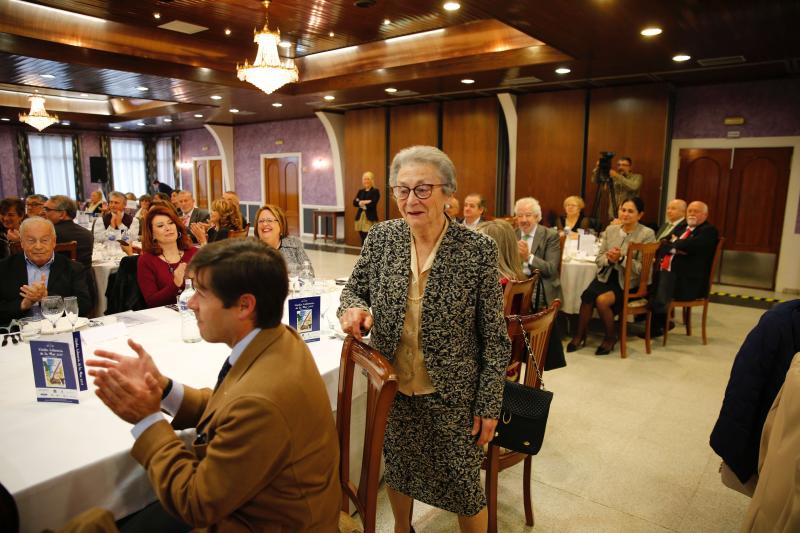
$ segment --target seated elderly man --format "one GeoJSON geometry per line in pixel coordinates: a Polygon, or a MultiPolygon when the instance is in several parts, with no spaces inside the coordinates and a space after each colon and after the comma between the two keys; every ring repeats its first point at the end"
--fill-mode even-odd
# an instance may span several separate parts
{"type": "Polygon", "coordinates": [[[79,305],[79,315],[86,316],[92,306],[87,286],[83,267],[60,254],[55,254],[56,234],[53,224],[49,220],[39,217],[25,219],[20,227],[20,240],[23,252],[0,261],[0,277],[3,281],[0,285],[0,323],[4,324],[28,314],[33,306],[49,295],[77,296],[79,305]]]}
{"type": "Polygon", "coordinates": [[[110,232],[127,230],[131,240],[134,239],[139,235],[139,223],[138,219],[125,212],[127,201],[126,196],[120,192],[114,191],[108,194],[108,211],[100,218],[95,220],[93,231],[95,241],[101,242],[107,240],[110,232]]]}
{"type": "Polygon", "coordinates": [[[94,354],[103,358],[88,361],[99,398],[119,417],[132,424],[135,441],[131,454],[146,470],[158,500],[126,521],[121,531],[188,531],[194,528],[208,528],[212,531],[337,531],[341,494],[338,473],[338,441],[326,388],[306,344],[293,329],[280,323],[288,288],[287,270],[281,253],[256,240],[233,239],[208,244],[193,257],[189,269],[198,289],[187,305],[195,312],[201,336],[206,342],[227,344],[233,351],[225,361],[214,389],[195,389],[163,376],[142,346],[129,340],[136,358],[99,350],[94,354]],[[185,445],[174,429],[195,428],[197,436],[192,446],[185,445]],[[175,415],[170,425],[164,417],[162,410],[175,415]]]}
{"type": "Polygon", "coordinates": [[[77,224],[73,220],[77,213],[77,203],[65,195],[55,195],[45,202],[44,209],[45,217],[52,222],[55,228],[57,238],[56,243],[62,243],[76,241],[77,245],[77,261],[87,267],[91,267],[94,238],[92,232],[77,224]]]}
{"type": "Polygon", "coordinates": [[[709,275],[719,237],[718,229],[707,222],[708,214],[708,206],[699,200],[690,203],[687,209],[685,229],[679,234],[674,231],[664,243],[659,251],[660,261],[654,295],[651,302],[654,315],[651,336],[662,336],[668,306],[671,300],[690,300],[705,297],[708,291],[709,275]]]}
{"type": "Polygon", "coordinates": [[[484,215],[486,208],[486,201],[483,195],[477,193],[473,193],[466,196],[464,199],[463,215],[464,215],[462,222],[466,228],[476,230],[479,224],[485,221],[484,215]]]}
{"type": "Polygon", "coordinates": [[[517,222],[516,236],[518,240],[518,252],[523,265],[523,273],[528,277],[536,269],[540,269],[545,291],[545,297],[548,304],[560,296],[560,286],[559,267],[561,259],[560,240],[557,231],[539,224],[542,216],[541,207],[538,201],[531,197],[525,197],[518,200],[515,205],[515,214],[517,222]]]}

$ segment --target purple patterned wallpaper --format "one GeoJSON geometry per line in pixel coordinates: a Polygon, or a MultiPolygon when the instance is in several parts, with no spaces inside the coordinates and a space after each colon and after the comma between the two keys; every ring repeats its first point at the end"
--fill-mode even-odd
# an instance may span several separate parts
{"type": "Polygon", "coordinates": [[[19,194],[20,187],[18,181],[18,160],[16,146],[16,128],[9,126],[0,126],[0,197],[15,196],[19,194]]]}
{"type": "Polygon", "coordinates": [[[788,136],[800,136],[800,79],[786,79],[691,87],[678,89],[674,120],[673,138],[685,139],[698,138],[726,138],[728,131],[740,131],[740,137],[788,136]],[[724,126],[723,119],[729,116],[742,116],[746,122],[740,126],[724,126]]]}
{"type": "Polygon", "coordinates": [[[181,162],[188,165],[181,170],[182,188],[189,190],[193,189],[191,161],[193,157],[210,157],[219,156],[220,154],[216,141],[209,131],[204,128],[189,130],[180,132],[181,142],[181,162]]]}
{"type": "Polygon", "coordinates": [[[236,190],[243,201],[261,201],[260,168],[261,154],[295,152],[302,153],[302,197],[304,204],[331,206],[336,205],[336,192],[330,144],[322,124],[317,118],[312,118],[245,125],[234,127],[235,174],[236,190]]]}

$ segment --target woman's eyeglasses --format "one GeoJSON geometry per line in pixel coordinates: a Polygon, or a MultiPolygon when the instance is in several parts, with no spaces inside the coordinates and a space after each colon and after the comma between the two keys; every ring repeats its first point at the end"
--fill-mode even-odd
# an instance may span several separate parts
{"type": "Polygon", "coordinates": [[[277,219],[265,218],[267,219],[262,219],[258,220],[258,224],[260,225],[273,224],[277,223],[279,221],[277,219]]]}
{"type": "Polygon", "coordinates": [[[434,187],[441,187],[445,184],[425,184],[423,183],[411,188],[404,186],[395,186],[391,187],[395,198],[402,200],[407,199],[412,190],[417,199],[428,199],[432,194],[434,187]]]}

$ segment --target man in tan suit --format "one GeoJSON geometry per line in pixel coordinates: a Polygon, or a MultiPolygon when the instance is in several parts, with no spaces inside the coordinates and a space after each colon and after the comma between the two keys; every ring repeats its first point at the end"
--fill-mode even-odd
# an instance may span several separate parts
{"type": "Polygon", "coordinates": [[[280,253],[257,241],[233,239],[210,244],[197,253],[189,267],[198,290],[188,304],[196,315],[201,335],[206,342],[224,342],[233,349],[221,370],[215,390],[190,388],[161,375],[148,353],[138,343],[128,341],[138,358],[97,350],[100,360],[88,361],[100,399],[116,414],[136,426],[131,430],[136,440],[131,455],[144,466],[159,500],[123,524],[122,531],[172,532],[200,528],[223,532],[256,531],[336,531],[341,497],[338,473],[338,442],[326,389],[310,352],[295,331],[280,323],[288,288],[286,267],[280,253]],[[174,429],[196,428],[197,438],[189,448],[176,435],[174,429]],[[175,414],[170,426],[160,410],[175,414]]]}

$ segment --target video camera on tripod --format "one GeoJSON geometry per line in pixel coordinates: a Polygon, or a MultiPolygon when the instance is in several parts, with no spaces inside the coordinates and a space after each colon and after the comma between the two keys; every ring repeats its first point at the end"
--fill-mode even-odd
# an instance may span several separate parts
{"type": "Polygon", "coordinates": [[[610,175],[612,160],[616,153],[608,151],[601,151],[596,170],[595,177],[597,184],[596,195],[591,216],[597,220],[600,220],[599,213],[602,197],[606,192],[612,209],[612,213],[616,215],[617,211],[616,198],[614,187],[614,183],[610,175]]]}

